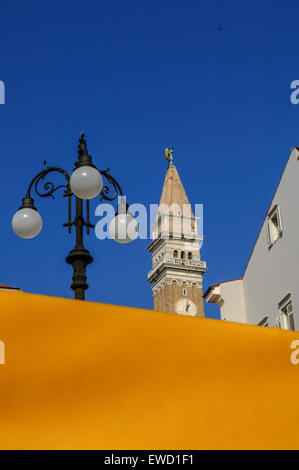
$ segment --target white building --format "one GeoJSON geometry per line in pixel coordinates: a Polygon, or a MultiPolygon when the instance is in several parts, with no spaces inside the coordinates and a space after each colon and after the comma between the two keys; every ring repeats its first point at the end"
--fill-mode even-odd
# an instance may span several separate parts
{"type": "Polygon", "coordinates": [[[299,148],[293,148],[291,152],[266,215],[259,234],[242,277],[235,280],[223,282],[209,287],[204,295],[207,302],[215,303],[220,307],[221,319],[231,321],[271,327],[278,326],[285,329],[294,329],[299,330],[299,148]]]}

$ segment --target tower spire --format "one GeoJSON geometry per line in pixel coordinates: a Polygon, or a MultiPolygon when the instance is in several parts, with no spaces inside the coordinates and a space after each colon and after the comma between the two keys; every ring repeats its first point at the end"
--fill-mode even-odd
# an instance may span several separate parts
{"type": "Polygon", "coordinates": [[[176,204],[182,214],[185,207],[190,205],[190,212],[192,213],[191,206],[183,185],[177,170],[176,166],[171,161],[167,170],[161,195],[159,207],[162,209],[166,205],[170,207],[176,204]]]}
{"type": "Polygon", "coordinates": [[[188,198],[177,170],[173,162],[173,147],[165,149],[164,155],[169,162],[165,178],[156,220],[152,228],[153,234],[153,240],[147,248],[152,255],[152,269],[148,275],[148,281],[152,286],[155,310],[202,317],[204,316],[204,309],[202,291],[202,277],[206,269],[206,263],[201,260],[199,244],[203,240],[202,235],[197,233],[197,224],[188,198]]]}

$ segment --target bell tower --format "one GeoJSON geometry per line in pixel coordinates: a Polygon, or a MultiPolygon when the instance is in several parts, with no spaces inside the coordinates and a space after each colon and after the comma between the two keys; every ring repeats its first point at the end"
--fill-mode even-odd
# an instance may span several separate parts
{"type": "Polygon", "coordinates": [[[204,317],[204,309],[202,289],[202,277],[206,269],[206,263],[201,260],[199,245],[203,237],[198,235],[196,219],[194,215],[177,170],[173,163],[173,147],[165,149],[165,157],[169,163],[164,183],[156,220],[152,227],[153,239],[147,249],[152,255],[152,268],[148,275],[148,281],[152,286],[154,306],[154,310],[200,317],[204,317]]]}

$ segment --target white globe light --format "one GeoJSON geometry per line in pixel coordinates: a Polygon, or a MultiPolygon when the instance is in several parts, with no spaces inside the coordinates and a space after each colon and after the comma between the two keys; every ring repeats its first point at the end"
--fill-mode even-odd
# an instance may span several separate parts
{"type": "Polygon", "coordinates": [[[23,208],[18,210],[13,217],[12,222],[12,227],[14,232],[20,237],[25,239],[29,239],[34,237],[38,235],[42,228],[42,219],[40,215],[36,210],[29,208],[23,208]]]}
{"type": "Polygon", "coordinates": [[[83,166],[76,169],[73,173],[70,180],[70,184],[71,190],[78,198],[83,199],[91,199],[97,196],[101,191],[103,187],[103,181],[102,177],[100,173],[97,169],[90,166],[83,166]]]}
{"type": "Polygon", "coordinates": [[[112,238],[116,241],[120,243],[128,243],[134,240],[138,235],[138,223],[136,219],[129,213],[122,213],[115,216],[110,223],[109,228],[109,232],[112,238]]]}

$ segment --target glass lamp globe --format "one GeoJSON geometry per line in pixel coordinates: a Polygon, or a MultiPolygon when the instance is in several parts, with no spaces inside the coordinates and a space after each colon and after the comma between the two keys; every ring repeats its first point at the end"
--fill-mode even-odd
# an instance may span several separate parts
{"type": "Polygon", "coordinates": [[[71,177],[70,182],[71,191],[80,199],[91,199],[97,196],[101,191],[103,187],[103,181],[102,177],[100,173],[97,169],[90,166],[81,166],[74,171],[71,177]]]}
{"type": "Polygon", "coordinates": [[[110,223],[109,228],[109,232],[112,238],[116,241],[120,243],[128,243],[134,240],[138,235],[138,223],[136,219],[129,213],[120,213],[115,216],[110,223]]]}
{"type": "Polygon", "coordinates": [[[27,239],[33,238],[38,235],[42,228],[42,219],[39,213],[35,210],[31,208],[22,208],[17,211],[13,217],[12,222],[12,226],[13,230],[18,236],[22,238],[27,239]]]}

